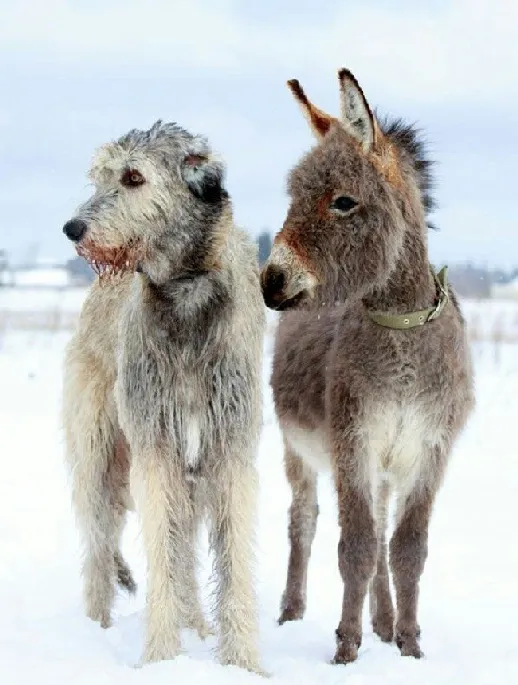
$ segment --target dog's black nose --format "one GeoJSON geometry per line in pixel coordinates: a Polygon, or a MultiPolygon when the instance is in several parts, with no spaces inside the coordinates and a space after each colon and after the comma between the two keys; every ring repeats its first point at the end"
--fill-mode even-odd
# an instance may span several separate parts
{"type": "Polygon", "coordinates": [[[63,231],[66,236],[72,241],[77,242],[82,238],[85,233],[87,229],[87,224],[83,221],[79,219],[73,219],[68,221],[67,221],[63,227],[63,231]]]}

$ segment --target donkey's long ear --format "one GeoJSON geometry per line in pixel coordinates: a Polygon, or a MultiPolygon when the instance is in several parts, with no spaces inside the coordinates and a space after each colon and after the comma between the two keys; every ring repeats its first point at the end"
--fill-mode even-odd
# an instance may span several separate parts
{"type": "Polygon", "coordinates": [[[340,91],[342,114],[342,122],[347,131],[359,141],[366,153],[376,145],[376,123],[368,103],[362,90],[353,74],[348,70],[344,68],[338,71],[340,87],[340,91]]]}
{"type": "Polygon", "coordinates": [[[334,123],[339,123],[338,120],[319,109],[309,101],[298,80],[292,79],[286,83],[299,104],[304,115],[308,121],[314,134],[318,139],[322,139],[329,131],[334,123]]]}
{"type": "Polygon", "coordinates": [[[181,169],[182,176],[190,190],[195,196],[207,203],[214,204],[221,202],[228,198],[228,194],[224,187],[225,168],[224,163],[204,146],[205,149],[195,149],[199,146],[194,146],[193,150],[185,155],[181,169]]]}

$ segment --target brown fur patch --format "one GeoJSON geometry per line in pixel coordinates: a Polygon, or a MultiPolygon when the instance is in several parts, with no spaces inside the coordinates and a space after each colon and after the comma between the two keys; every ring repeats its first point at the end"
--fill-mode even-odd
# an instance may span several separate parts
{"type": "Polygon", "coordinates": [[[139,243],[131,243],[125,246],[115,247],[109,247],[96,245],[92,240],[86,240],[79,244],[76,248],[77,253],[87,261],[99,278],[101,282],[115,279],[126,273],[135,271],[138,262],[142,257],[142,251],[139,243]]]}
{"type": "Polygon", "coordinates": [[[184,164],[188,166],[193,167],[200,166],[208,161],[206,156],[191,154],[184,157],[184,164]]]}
{"type": "Polygon", "coordinates": [[[333,199],[333,191],[328,191],[320,199],[317,204],[317,213],[320,218],[325,218],[328,214],[330,204],[333,199]]]}
{"type": "Polygon", "coordinates": [[[295,98],[299,103],[315,134],[321,137],[325,136],[329,131],[333,123],[339,123],[336,119],[319,109],[310,102],[297,79],[290,79],[287,84],[295,98]]]}
{"type": "Polygon", "coordinates": [[[378,149],[369,155],[369,158],[379,173],[394,187],[399,191],[403,190],[406,186],[401,173],[401,164],[397,152],[392,144],[385,140],[379,142],[378,149]]]}
{"type": "Polygon", "coordinates": [[[274,244],[281,244],[290,250],[296,257],[299,267],[310,273],[314,273],[314,269],[309,258],[308,253],[302,245],[302,240],[298,230],[293,230],[288,227],[284,227],[281,233],[277,234],[274,240],[274,244]]]}
{"type": "MultiPolygon", "coordinates": [[[[123,494],[129,491],[130,474],[130,461],[129,446],[122,432],[120,432],[115,442],[113,453],[113,457],[108,463],[106,477],[110,492],[123,494]]],[[[114,503],[122,509],[125,507],[125,501],[119,501],[114,503]]]]}

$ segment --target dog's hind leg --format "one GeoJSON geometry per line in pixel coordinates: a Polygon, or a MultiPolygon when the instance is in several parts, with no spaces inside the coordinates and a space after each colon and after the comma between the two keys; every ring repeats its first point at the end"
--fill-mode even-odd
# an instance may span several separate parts
{"type": "Polygon", "coordinates": [[[219,655],[221,663],[236,665],[251,671],[262,673],[259,663],[258,644],[258,624],[253,572],[254,560],[254,542],[257,490],[257,474],[253,464],[233,463],[224,463],[217,469],[208,494],[211,507],[211,545],[214,551],[217,587],[216,610],[220,630],[219,655]]]}
{"type": "Polygon", "coordinates": [[[114,556],[117,584],[130,594],[136,594],[137,586],[132,575],[131,571],[120,550],[120,541],[126,520],[126,514],[129,509],[133,511],[134,507],[130,492],[130,460],[129,447],[122,433],[120,431],[115,443],[113,460],[109,462],[108,481],[115,511],[117,534],[117,544],[114,556]]]}
{"type": "Polygon", "coordinates": [[[115,448],[115,431],[114,422],[109,410],[109,390],[104,373],[96,372],[95,361],[82,359],[76,348],[72,347],[68,353],[65,367],[63,401],[63,413],[67,462],[72,475],[72,501],[83,549],[83,586],[86,614],[104,627],[110,626],[115,593],[115,554],[117,547],[117,515],[108,475],[115,448]]]}

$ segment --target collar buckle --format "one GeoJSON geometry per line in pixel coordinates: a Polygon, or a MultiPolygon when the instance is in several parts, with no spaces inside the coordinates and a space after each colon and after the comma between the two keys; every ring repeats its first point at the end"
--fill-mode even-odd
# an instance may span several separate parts
{"type": "Polygon", "coordinates": [[[437,319],[441,314],[447,304],[449,300],[449,296],[447,291],[438,278],[435,279],[439,288],[439,297],[436,306],[432,310],[429,315],[426,321],[428,322],[437,319]]]}

